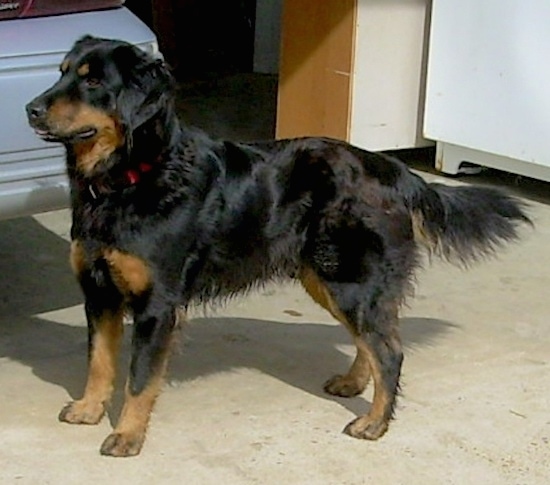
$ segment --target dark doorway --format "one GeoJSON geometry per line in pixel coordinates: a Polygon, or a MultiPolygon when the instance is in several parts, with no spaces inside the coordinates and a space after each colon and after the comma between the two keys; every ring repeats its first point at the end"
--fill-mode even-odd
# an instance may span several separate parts
{"type": "Polygon", "coordinates": [[[158,36],[162,51],[179,79],[185,79],[209,73],[227,73],[252,72],[253,66],[256,0],[146,0],[138,2],[127,2],[126,6],[152,28],[158,36]]]}
{"type": "Polygon", "coordinates": [[[256,0],[145,0],[126,2],[126,6],[152,28],[157,36],[161,51],[177,80],[177,108],[182,120],[205,131],[214,137],[237,140],[265,139],[274,137],[275,129],[278,77],[276,73],[254,72],[254,56],[256,13],[256,0]]]}

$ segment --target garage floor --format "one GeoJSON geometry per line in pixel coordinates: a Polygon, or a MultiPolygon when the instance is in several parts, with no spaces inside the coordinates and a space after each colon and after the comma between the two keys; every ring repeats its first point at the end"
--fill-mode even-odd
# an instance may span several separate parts
{"type": "MultiPolygon", "coordinates": [[[[368,409],[372,390],[349,400],[324,395],[321,385],[328,376],[346,370],[354,353],[346,332],[296,285],[268,287],[207,315],[197,312],[182,333],[170,370],[169,380],[154,412],[146,444],[140,457],[125,459],[102,458],[97,451],[120,410],[120,391],[115,397],[110,415],[99,426],[72,426],[58,423],[56,416],[63,404],[81,393],[86,369],[86,332],[81,297],[67,265],[69,213],[65,210],[0,223],[0,460],[0,484],[130,483],[257,484],[511,484],[541,485],[550,483],[550,333],[548,291],[550,280],[547,258],[550,241],[550,211],[548,185],[492,172],[447,183],[502,183],[530,202],[536,230],[525,230],[522,242],[503,251],[498,258],[465,271],[435,260],[419,273],[416,295],[402,311],[402,332],[406,355],[403,372],[403,394],[391,430],[378,442],[360,442],[340,433],[346,423],[368,409]]],[[[264,83],[259,99],[237,88],[240,79],[212,81],[201,86],[182,86],[182,114],[217,135],[250,138],[270,137],[273,127],[273,79],[243,81],[264,83]]],[[[405,153],[410,163],[430,180],[437,178],[426,163],[426,152],[405,153]]]]}

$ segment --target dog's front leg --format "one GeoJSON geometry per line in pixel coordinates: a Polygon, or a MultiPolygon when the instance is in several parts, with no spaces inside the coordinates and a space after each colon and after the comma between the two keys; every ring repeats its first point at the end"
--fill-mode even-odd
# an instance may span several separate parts
{"type": "Polygon", "coordinates": [[[59,414],[59,420],[65,422],[73,424],[97,424],[104,415],[106,406],[111,398],[116,371],[117,357],[123,330],[123,311],[104,310],[99,316],[88,316],[89,336],[88,376],[83,397],[67,404],[59,414]]]}
{"type": "Polygon", "coordinates": [[[145,439],[146,430],[152,408],[161,388],[169,354],[173,332],[176,321],[176,309],[157,301],[149,303],[144,311],[135,314],[134,331],[132,342],[132,352],[130,368],[125,390],[125,400],[119,420],[113,432],[105,440],[101,447],[101,454],[120,457],[138,455],[145,439]]]}
{"type": "Polygon", "coordinates": [[[84,292],[86,302],[85,306],[88,328],[88,375],[83,397],[67,404],[61,411],[59,415],[60,421],[72,424],[97,424],[104,415],[106,406],[110,399],[112,394],[117,365],[117,361],[123,330],[123,317],[124,311],[122,294],[112,285],[105,282],[98,284],[98,275],[101,271],[101,267],[93,268],[85,263],[85,258],[82,248],[78,242],[74,242],[72,246],[71,257],[72,266],[84,292]]]}

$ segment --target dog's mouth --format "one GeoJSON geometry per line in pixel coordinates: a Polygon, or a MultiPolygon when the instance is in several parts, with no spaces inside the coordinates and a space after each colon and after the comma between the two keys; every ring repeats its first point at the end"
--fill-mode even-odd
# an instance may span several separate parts
{"type": "Polygon", "coordinates": [[[69,133],[56,133],[49,130],[38,128],[34,128],[35,134],[43,140],[49,142],[75,142],[87,140],[94,137],[97,133],[97,129],[93,127],[85,127],[85,128],[69,133]]]}
{"type": "Polygon", "coordinates": [[[34,130],[36,135],[45,141],[54,142],[60,141],[60,138],[47,130],[39,129],[35,128],[34,130]]]}

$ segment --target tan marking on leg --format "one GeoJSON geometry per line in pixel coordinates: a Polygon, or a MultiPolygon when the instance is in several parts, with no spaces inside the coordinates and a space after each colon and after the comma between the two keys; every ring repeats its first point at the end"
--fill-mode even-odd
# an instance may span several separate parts
{"type": "Polygon", "coordinates": [[[387,430],[390,417],[388,414],[388,409],[391,405],[391,400],[383,381],[380,364],[374,353],[365,344],[366,353],[368,360],[374,383],[374,394],[371,408],[368,414],[359,417],[346,426],[345,432],[356,438],[369,439],[373,440],[382,436],[387,430]]]}
{"type": "Polygon", "coordinates": [[[73,240],[71,243],[70,261],[71,267],[75,275],[79,275],[85,270],[86,266],[86,257],[84,249],[81,244],[81,242],[77,240],[73,240]]]}
{"type": "Polygon", "coordinates": [[[336,319],[343,324],[349,330],[352,335],[357,335],[357,331],[350,324],[345,316],[338,307],[329,290],[312,269],[308,267],[305,267],[300,271],[299,278],[306,291],[313,299],[316,302],[328,311],[336,319]]]}
{"type": "MultiPolygon", "coordinates": [[[[354,437],[364,439],[375,440],[381,437],[387,431],[395,398],[385,384],[382,372],[382,366],[375,353],[366,342],[363,341],[374,381],[375,387],[372,406],[368,414],[359,417],[347,425],[345,432],[354,437]]],[[[392,347],[400,352],[401,348],[401,342],[395,328],[389,343],[392,347]]],[[[395,318],[397,320],[398,305],[394,304],[395,318]]]]}
{"type": "Polygon", "coordinates": [[[62,409],[58,419],[73,424],[95,424],[100,421],[105,411],[105,407],[111,398],[117,365],[117,358],[123,331],[123,313],[121,309],[118,313],[105,312],[101,319],[97,321],[94,335],[91,344],[87,382],[82,399],[70,403],[62,409]]]}
{"type": "Polygon", "coordinates": [[[104,251],[104,257],[110,268],[111,272],[111,276],[115,284],[121,292],[126,295],[130,294],[135,295],[139,295],[149,289],[152,283],[149,267],[145,261],[136,256],[113,249],[109,249],[104,251]]]}
{"type": "Polygon", "coordinates": [[[102,445],[100,450],[101,454],[106,455],[121,457],[133,456],[139,454],[144,442],[151,413],[157,398],[160,393],[164,379],[171,345],[165,350],[162,360],[155,373],[151,377],[148,384],[140,394],[134,396],[129,389],[129,383],[127,382],[125,390],[125,400],[119,420],[115,429],[105,440],[102,445]]]}
{"type": "Polygon", "coordinates": [[[371,377],[370,364],[368,358],[368,352],[361,337],[355,336],[354,341],[356,345],[357,352],[354,361],[346,375],[336,375],[329,379],[324,385],[324,389],[327,393],[343,397],[351,397],[362,393],[366,388],[371,377]]]}
{"type": "Polygon", "coordinates": [[[393,398],[388,392],[383,380],[381,365],[375,353],[350,323],[338,307],[329,290],[312,269],[306,267],[300,272],[299,279],[310,296],[318,303],[327,310],[349,330],[353,337],[357,350],[357,354],[353,364],[347,374],[343,376],[335,376],[325,384],[325,390],[330,393],[342,396],[350,396],[358,394],[364,390],[372,374],[375,388],[372,406],[368,414],[357,418],[346,427],[346,432],[355,437],[367,439],[376,439],[384,434],[387,429],[390,417],[389,412],[393,398]]]}
{"type": "Polygon", "coordinates": [[[357,330],[350,324],[345,316],[338,307],[329,290],[314,271],[308,267],[304,267],[300,273],[299,278],[307,293],[319,304],[328,311],[331,315],[345,326],[353,337],[357,348],[357,353],[354,361],[347,374],[334,376],[326,382],[324,387],[325,391],[331,394],[346,397],[350,397],[359,394],[364,391],[370,378],[370,369],[364,342],[358,335],[357,330]]]}

